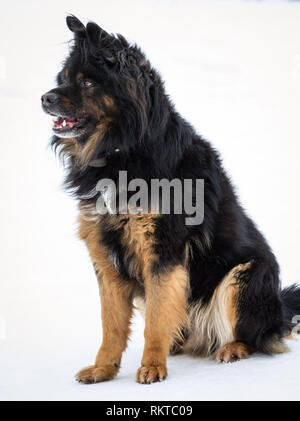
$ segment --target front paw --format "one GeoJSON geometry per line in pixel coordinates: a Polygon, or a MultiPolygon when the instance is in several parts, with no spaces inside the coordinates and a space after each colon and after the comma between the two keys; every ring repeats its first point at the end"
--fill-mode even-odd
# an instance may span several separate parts
{"type": "Polygon", "coordinates": [[[154,382],[163,381],[167,376],[167,370],[166,366],[162,365],[155,366],[153,365],[146,365],[140,367],[137,372],[136,377],[137,382],[141,383],[142,384],[149,384],[154,382]]]}
{"type": "Polygon", "coordinates": [[[88,384],[100,382],[111,380],[115,377],[118,371],[118,367],[114,366],[116,365],[108,364],[110,365],[98,365],[100,366],[93,365],[85,368],[81,370],[77,373],[75,377],[78,382],[81,382],[85,384],[88,384]]]}

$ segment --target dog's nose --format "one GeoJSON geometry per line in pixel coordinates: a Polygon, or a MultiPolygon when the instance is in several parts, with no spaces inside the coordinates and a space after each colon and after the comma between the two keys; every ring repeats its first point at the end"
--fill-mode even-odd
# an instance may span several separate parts
{"type": "Polygon", "coordinates": [[[45,105],[51,105],[58,102],[59,100],[59,95],[55,93],[51,92],[47,92],[49,93],[44,94],[41,98],[42,103],[45,105]]]}

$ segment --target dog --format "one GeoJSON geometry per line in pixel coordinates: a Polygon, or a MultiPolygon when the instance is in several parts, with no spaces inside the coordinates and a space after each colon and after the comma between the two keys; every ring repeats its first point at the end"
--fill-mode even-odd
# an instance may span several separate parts
{"type": "MultiPolygon", "coordinates": [[[[300,288],[295,284],[281,291],[277,261],[265,239],[242,208],[217,152],[177,112],[166,93],[160,76],[137,46],[129,44],[123,36],[110,34],[91,21],[85,26],[76,16],[68,15],[67,25],[74,35],[70,53],[57,77],[57,86],[42,96],[42,109],[54,118],[52,145],[65,160],[67,174],[65,185],[79,202],[79,236],[87,245],[99,284],[103,332],[102,343],[93,365],[83,369],[75,377],[82,383],[94,383],[113,379],[118,373],[130,332],[130,323],[135,306],[143,308],[145,319],[145,344],[141,364],[135,378],[140,383],[150,383],[164,380],[167,376],[167,358],[169,354],[186,353],[215,358],[219,362],[230,362],[249,357],[254,351],[270,354],[286,352],[287,348],[284,341],[292,332],[294,315],[300,314],[300,288]],[[204,180],[204,215],[202,223],[186,224],[187,212],[150,212],[149,208],[134,212],[108,211],[112,200],[105,190],[97,190],[98,181],[111,180],[116,184],[118,199],[120,192],[119,172],[126,172],[129,182],[138,179],[150,184],[152,179],[177,180],[204,180]],[[98,212],[97,201],[102,197],[108,212],[98,212]]],[[[190,193],[194,204],[197,191],[195,185],[190,193]]],[[[133,197],[131,191],[126,203],[133,197]]]]}

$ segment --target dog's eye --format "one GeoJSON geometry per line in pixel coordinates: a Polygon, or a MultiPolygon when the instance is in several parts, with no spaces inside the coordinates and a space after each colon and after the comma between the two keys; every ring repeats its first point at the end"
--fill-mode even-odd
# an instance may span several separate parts
{"type": "Polygon", "coordinates": [[[81,87],[88,88],[93,86],[93,82],[89,80],[85,79],[83,79],[82,81],[81,79],[80,85],[81,87]]]}

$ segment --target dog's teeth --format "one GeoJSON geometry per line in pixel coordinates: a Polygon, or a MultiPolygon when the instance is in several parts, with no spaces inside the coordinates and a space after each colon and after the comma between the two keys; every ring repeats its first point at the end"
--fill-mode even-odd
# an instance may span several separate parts
{"type": "Polygon", "coordinates": [[[67,125],[66,120],[63,120],[62,126],[65,127],[67,125]]]}

